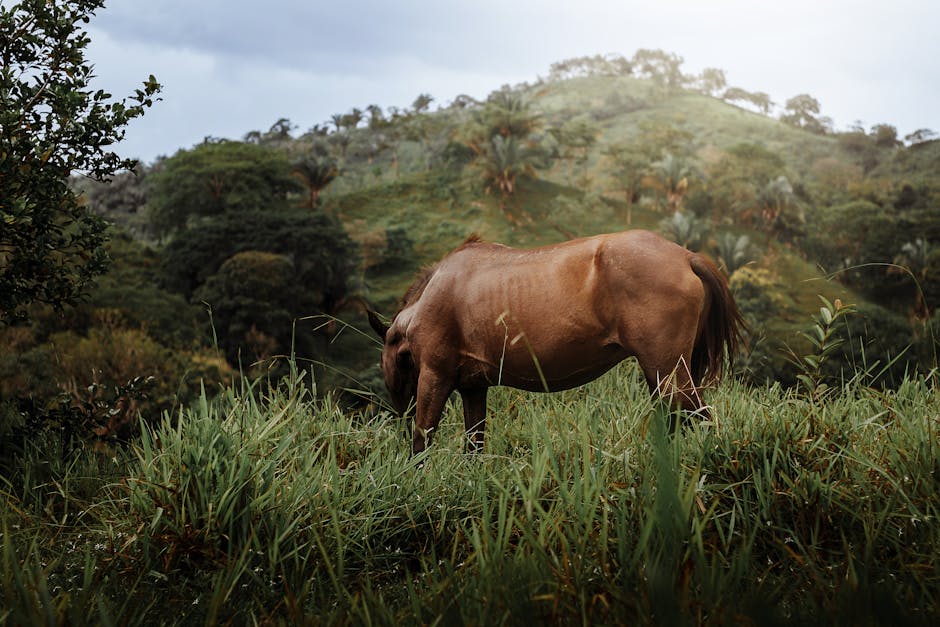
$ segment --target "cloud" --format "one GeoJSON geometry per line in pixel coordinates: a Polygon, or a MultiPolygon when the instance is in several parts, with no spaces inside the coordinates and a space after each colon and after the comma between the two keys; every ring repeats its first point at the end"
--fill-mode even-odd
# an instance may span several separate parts
{"type": "Polygon", "coordinates": [[[754,91],[765,91],[780,103],[797,93],[809,93],[821,101],[824,113],[843,126],[856,119],[897,124],[902,129],[940,126],[940,87],[933,78],[940,74],[940,45],[930,31],[938,19],[935,4],[916,0],[894,0],[889,4],[861,4],[847,0],[793,0],[789,2],[748,0],[641,2],[633,0],[477,0],[470,2],[352,0],[345,3],[276,0],[260,3],[243,0],[156,0],[147,3],[113,2],[93,19],[91,56],[107,89],[115,94],[128,93],[152,72],[165,86],[163,100],[129,130],[126,146],[147,159],[191,145],[206,135],[237,137],[287,116],[304,129],[357,106],[408,106],[419,93],[430,93],[441,105],[463,92],[479,98],[502,85],[534,80],[557,61],[575,56],[614,53],[630,56],[637,48],[658,48],[682,55],[688,73],[710,66],[724,69],[730,83],[754,91]]]}
{"type": "Polygon", "coordinates": [[[307,68],[314,62],[320,71],[380,73],[383,59],[409,56],[436,60],[443,65],[464,63],[467,42],[474,40],[476,31],[485,38],[488,17],[484,11],[497,8],[487,1],[479,5],[424,2],[414,0],[335,3],[330,5],[290,0],[270,0],[262,4],[244,1],[202,0],[196,3],[183,0],[164,0],[151,3],[121,3],[108,7],[95,21],[96,28],[109,33],[117,42],[137,41],[157,47],[182,48],[248,61],[263,59],[283,67],[307,68]]]}

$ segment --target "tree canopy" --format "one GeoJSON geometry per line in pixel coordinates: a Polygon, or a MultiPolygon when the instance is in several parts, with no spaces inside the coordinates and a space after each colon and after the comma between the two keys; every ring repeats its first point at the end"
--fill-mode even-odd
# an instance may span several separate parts
{"type": "Polygon", "coordinates": [[[210,218],[198,227],[180,233],[164,247],[163,260],[164,281],[167,287],[188,297],[210,277],[216,273],[225,261],[237,253],[248,251],[259,251],[283,255],[292,261],[296,288],[311,294],[323,310],[328,310],[346,296],[346,280],[356,266],[355,245],[346,234],[340,223],[321,212],[296,209],[288,211],[271,212],[261,210],[230,213],[210,218]]]}
{"type": "Polygon", "coordinates": [[[103,4],[102,0],[68,0],[60,2],[28,0],[0,7],[0,145],[0,324],[24,318],[30,303],[46,303],[58,307],[77,302],[107,266],[105,221],[89,212],[68,184],[69,175],[80,172],[100,181],[135,166],[135,160],[121,158],[109,148],[124,137],[124,127],[151,106],[160,87],[152,75],[131,96],[117,101],[103,90],[92,91],[93,67],[84,57],[90,38],[83,28],[103,4]]]}
{"type": "Polygon", "coordinates": [[[292,166],[285,152],[264,145],[232,141],[208,141],[189,150],[182,150],[172,157],[165,160],[151,177],[150,217],[154,229],[160,234],[178,232],[186,228],[190,219],[218,215],[230,211],[253,210],[286,204],[289,194],[302,192],[303,188],[299,180],[291,174],[292,166]]]}

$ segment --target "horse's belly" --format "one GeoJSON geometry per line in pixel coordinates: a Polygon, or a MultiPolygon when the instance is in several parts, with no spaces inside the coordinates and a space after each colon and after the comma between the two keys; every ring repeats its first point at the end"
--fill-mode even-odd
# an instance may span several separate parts
{"type": "Polygon", "coordinates": [[[522,336],[515,346],[509,347],[494,360],[488,360],[492,365],[488,378],[492,384],[502,385],[535,391],[558,391],[582,385],[597,378],[628,356],[627,352],[616,343],[594,342],[576,342],[558,343],[549,346],[532,342],[522,336]]]}

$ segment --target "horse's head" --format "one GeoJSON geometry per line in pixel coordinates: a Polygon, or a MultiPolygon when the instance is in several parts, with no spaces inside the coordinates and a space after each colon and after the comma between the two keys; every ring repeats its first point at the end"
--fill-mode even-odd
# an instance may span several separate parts
{"type": "Polygon", "coordinates": [[[410,346],[402,330],[397,316],[391,325],[387,325],[379,319],[375,312],[369,310],[368,315],[370,325],[383,342],[381,365],[386,385],[394,408],[400,415],[404,415],[408,409],[415,401],[417,391],[418,371],[415,365],[410,346]]]}

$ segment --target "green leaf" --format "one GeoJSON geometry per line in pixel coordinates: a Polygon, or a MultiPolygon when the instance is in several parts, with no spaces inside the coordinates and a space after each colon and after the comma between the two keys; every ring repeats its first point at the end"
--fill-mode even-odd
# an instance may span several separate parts
{"type": "Polygon", "coordinates": [[[798,381],[804,384],[805,387],[811,391],[816,388],[816,382],[811,378],[807,375],[803,374],[800,374],[796,377],[798,381]]]}

